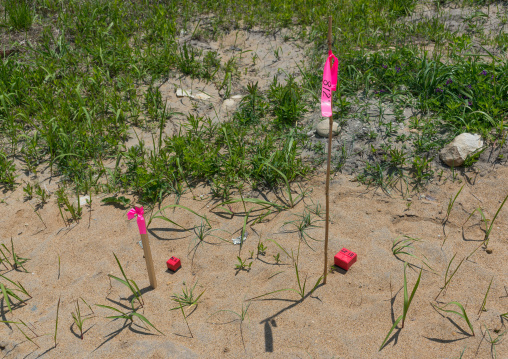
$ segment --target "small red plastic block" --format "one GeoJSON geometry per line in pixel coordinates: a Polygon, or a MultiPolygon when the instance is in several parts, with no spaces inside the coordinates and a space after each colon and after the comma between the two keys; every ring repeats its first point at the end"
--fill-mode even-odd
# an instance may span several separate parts
{"type": "Polygon", "coordinates": [[[176,257],[172,256],[167,262],[167,265],[168,269],[173,270],[171,271],[176,271],[181,265],[180,259],[176,257]]]}
{"type": "Polygon", "coordinates": [[[356,262],[357,258],[357,254],[345,248],[343,248],[335,255],[334,260],[334,264],[339,267],[345,270],[349,270],[350,267],[356,262]]]}

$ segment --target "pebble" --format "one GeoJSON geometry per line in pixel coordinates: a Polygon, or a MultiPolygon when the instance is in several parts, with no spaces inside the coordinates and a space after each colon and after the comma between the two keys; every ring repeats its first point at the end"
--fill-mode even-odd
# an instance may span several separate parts
{"type": "Polygon", "coordinates": [[[224,101],[223,104],[224,107],[233,107],[235,105],[235,101],[232,99],[228,99],[224,101]]]}

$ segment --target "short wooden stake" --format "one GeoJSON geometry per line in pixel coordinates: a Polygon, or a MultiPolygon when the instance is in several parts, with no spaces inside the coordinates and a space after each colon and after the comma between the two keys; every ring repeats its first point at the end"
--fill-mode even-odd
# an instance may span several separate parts
{"type": "Polygon", "coordinates": [[[156,289],[157,285],[157,284],[154,267],[149,242],[148,233],[143,233],[145,234],[141,234],[141,238],[144,254],[145,259],[148,273],[150,285],[153,289],[156,289]]]}

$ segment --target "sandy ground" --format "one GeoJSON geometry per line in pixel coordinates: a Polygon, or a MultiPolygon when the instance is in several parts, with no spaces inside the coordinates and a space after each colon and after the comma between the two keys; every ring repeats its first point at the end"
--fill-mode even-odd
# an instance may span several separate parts
{"type": "MultiPolygon", "coordinates": [[[[474,186],[466,184],[451,213],[449,223],[442,229],[448,200],[464,183],[446,181],[430,184],[427,191],[412,196],[411,205],[399,196],[359,187],[345,175],[337,175],[331,183],[331,212],[329,264],[342,246],[358,253],[358,261],[349,271],[335,270],[328,275],[328,283],[300,302],[295,292],[280,292],[252,302],[242,326],[243,346],[238,317],[228,312],[215,313],[220,310],[241,311],[246,299],[283,288],[298,288],[292,262],[269,238],[274,239],[287,250],[298,250],[298,233],[288,233],[282,225],[302,214],[306,205],[320,202],[324,209],[324,177],[319,175],[304,184],[314,191],[294,208],[269,217],[267,222],[248,227],[248,237],[239,255],[239,247],[209,236],[194,252],[188,253],[195,244],[193,230],[184,231],[157,218],[148,229],[159,287],[150,291],[136,222],[127,220],[126,210],[100,204],[100,196],[93,196],[92,212],[85,208],[82,220],[78,224],[64,225],[53,198],[40,211],[47,229],[23,198],[22,189],[2,195],[0,228],[2,242],[8,245],[12,236],[17,254],[31,259],[25,266],[29,272],[1,270],[1,274],[22,283],[33,297],[9,313],[2,299],[2,320],[29,322],[40,337],[34,340],[40,348],[27,341],[14,325],[0,325],[0,344],[5,358],[68,357],[139,357],[156,358],[177,357],[257,358],[261,357],[366,358],[456,358],[465,349],[463,358],[492,358],[494,353],[483,328],[488,327],[494,338],[508,328],[499,315],[508,311],[507,208],[502,210],[494,225],[490,241],[491,255],[481,249],[460,267],[445,294],[438,297],[438,305],[457,300],[464,305],[475,330],[473,337],[464,320],[454,314],[438,312],[431,306],[442,285],[448,261],[457,253],[453,267],[478,246],[484,234],[477,214],[463,226],[471,211],[481,205],[488,219],[492,218],[508,190],[508,168],[500,167],[477,180],[474,186]],[[86,321],[84,340],[80,340],[71,316],[77,298],[83,297],[89,304],[103,304],[122,309],[128,308],[129,289],[116,282],[110,283],[108,274],[121,275],[112,252],[117,254],[127,274],[143,288],[145,305],[140,311],[166,336],[144,330],[136,318],[134,325],[104,318],[114,313],[94,306],[95,317],[86,321]],[[422,262],[405,254],[397,258],[391,252],[392,240],[404,235],[420,238],[411,252],[418,256],[425,255],[436,274],[424,268],[420,285],[408,314],[404,329],[395,331],[387,346],[379,353],[379,347],[395,319],[403,312],[403,259],[415,265],[407,271],[410,291],[416,280],[422,262]],[[188,317],[193,339],[179,311],[169,311],[175,306],[170,297],[196,282],[196,294],[205,291],[197,307],[188,317]],[[251,271],[235,271],[236,256],[249,257],[249,251],[255,251],[251,271]],[[182,268],[175,273],[167,272],[165,261],[172,256],[182,258],[182,268]],[[61,301],[57,348],[52,348],[58,297],[61,301]],[[265,256],[256,257],[256,247],[260,238],[268,248],[265,256]],[[482,315],[478,313],[491,278],[493,282],[482,315]],[[278,252],[282,261],[278,265],[273,257],[278,252]],[[59,276],[58,255],[62,261],[59,276]],[[445,234],[448,238],[441,248],[445,234]]],[[[213,227],[237,233],[213,232],[228,239],[238,236],[243,220],[241,203],[232,207],[236,214],[233,219],[216,216],[207,188],[197,188],[183,196],[180,203],[208,216],[213,227]]],[[[308,276],[307,291],[323,271],[323,242],[308,240],[314,251],[302,244],[299,263],[301,277],[308,276]]],[[[188,229],[200,224],[200,218],[178,209],[167,213],[174,221],[188,229]]],[[[316,239],[324,239],[324,222],[318,222],[321,227],[307,232],[316,239]]],[[[508,343],[503,341],[495,347],[499,359],[507,356],[508,343]]],[[[91,312],[82,302],[83,315],[91,312]]],[[[174,204],[175,198],[168,198],[164,204],[174,204]]]]}

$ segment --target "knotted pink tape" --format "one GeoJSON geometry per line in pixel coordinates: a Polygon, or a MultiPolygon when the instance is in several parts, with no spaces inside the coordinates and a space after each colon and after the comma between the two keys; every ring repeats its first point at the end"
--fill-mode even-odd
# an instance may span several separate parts
{"type": "Polygon", "coordinates": [[[330,50],[324,67],[322,87],[321,106],[322,117],[328,117],[332,116],[332,91],[336,91],[337,88],[338,60],[330,50]],[[333,69],[331,62],[333,58],[333,69]]]}
{"type": "Polygon", "coordinates": [[[144,211],[143,207],[133,207],[127,214],[129,220],[130,220],[137,216],[137,222],[139,229],[140,234],[146,234],[146,225],[145,220],[143,216],[144,215],[144,211]]]}

